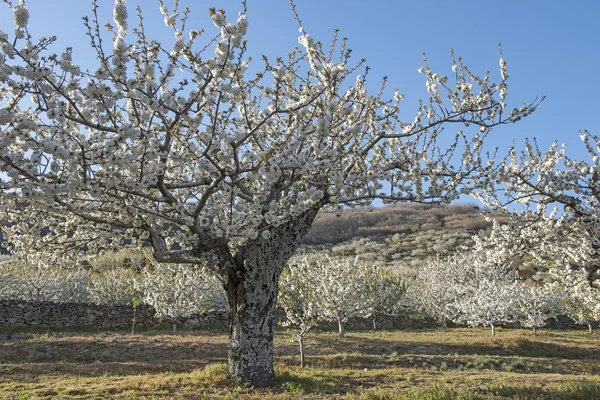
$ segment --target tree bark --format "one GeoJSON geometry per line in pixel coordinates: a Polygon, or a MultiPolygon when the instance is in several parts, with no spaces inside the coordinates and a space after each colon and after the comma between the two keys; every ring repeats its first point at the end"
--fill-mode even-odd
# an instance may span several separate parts
{"type": "Polygon", "coordinates": [[[229,367],[231,378],[240,384],[252,387],[266,387],[274,385],[273,350],[273,341],[275,326],[275,310],[277,302],[279,277],[290,257],[294,254],[310,227],[319,209],[314,208],[280,226],[271,230],[271,235],[268,239],[261,236],[241,247],[232,258],[228,250],[221,249],[218,256],[225,273],[224,279],[230,307],[229,320],[230,335],[229,348],[229,367]]]}
{"type": "Polygon", "coordinates": [[[492,331],[492,335],[495,336],[496,334],[495,327],[492,323],[491,327],[492,331]]]}
{"type": "Polygon", "coordinates": [[[588,322],[587,324],[588,326],[589,333],[591,334],[593,333],[593,329],[592,324],[588,322]]]}

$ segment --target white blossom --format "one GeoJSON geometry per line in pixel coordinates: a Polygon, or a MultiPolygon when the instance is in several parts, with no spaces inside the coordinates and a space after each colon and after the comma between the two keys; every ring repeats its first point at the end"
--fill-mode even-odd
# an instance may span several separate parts
{"type": "Polygon", "coordinates": [[[115,0],[113,11],[113,19],[117,25],[118,29],[119,36],[123,39],[126,35],[127,29],[127,19],[128,13],[127,11],[126,0],[115,0]]]}
{"type": "Polygon", "coordinates": [[[173,15],[168,15],[164,18],[164,22],[167,27],[175,27],[176,23],[177,14],[171,14],[173,15]]]}
{"type": "Polygon", "coordinates": [[[26,28],[28,23],[29,17],[29,11],[23,1],[21,0],[19,4],[13,6],[13,19],[16,26],[20,28],[26,28]]]}

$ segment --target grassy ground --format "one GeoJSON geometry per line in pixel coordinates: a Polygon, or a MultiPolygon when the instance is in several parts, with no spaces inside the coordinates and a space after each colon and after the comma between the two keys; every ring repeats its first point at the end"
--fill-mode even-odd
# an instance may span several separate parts
{"type": "Polygon", "coordinates": [[[403,332],[350,332],[344,339],[331,332],[314,332],[306,339],[308,368],[298,367],[297,349],[289,332],[280,332],[275,340],[277,379],[275,388],[256,390],[237,387],[228,380],[226,363],[227,339],[224,334],[211,332],[170,334],[151,332],[137,334],[96,332],[58,332],[39,333],[11,332],[10,338],[0,339],[0,399],[127,399],[276,398],[427,399],[600,399],[600,335],[590,335],[584,331],[543,331],[535,335],[528,331],[500,329],[496,337],[491,336],[488,329],[455,329],[447,332],[427,331],[403,332]]]}

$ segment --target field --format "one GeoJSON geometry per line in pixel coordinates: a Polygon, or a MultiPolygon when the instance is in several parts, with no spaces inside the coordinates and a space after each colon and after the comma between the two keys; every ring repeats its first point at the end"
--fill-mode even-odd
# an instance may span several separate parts
{"type": "Polygon", "coordinates": [[[297,349],[290,332],[280,332],[275,339],[277,379],[275,388],[258,390],[237,387],[228,380],[226,363],[227,337],[223,332],[183,333],[145,332],[132,335],[123,332],[20,332],[0,333],[0,399],[171,399],[236,398],[286,399],[291,398],[406,399],[600,399],[600,335],[579,331],[542,331],[535,335],[530,331],[499,329],[495,338],[485,329],[453,329],[446,332],[427,331],[350,332],[342,339],[332,332],[311,332],[306,339],[308,368],[298,367],[297,349]]]}

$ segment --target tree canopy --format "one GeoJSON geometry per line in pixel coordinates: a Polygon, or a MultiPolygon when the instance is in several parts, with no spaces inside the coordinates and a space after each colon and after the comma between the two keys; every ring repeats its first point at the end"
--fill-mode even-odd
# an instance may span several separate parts
{"type": "Polygon", "coordinates": [[[222,10],[209,9],[215,31],[191,26],[187,9],[158,2],[166,26],[174,31],[171,41],[159,43],[145,25],[142,10],[138,10],[134,29],[125,0],[114,0],[113,19],[103,34],[95,0],[91,17],[85,19],[89,41],[97,56],[97,70],[82,70],[71,47],[55,55],[50,49],[58,39],[53,36],[33,38],[28,29],[29,10],[23,2],[11,5],[16,29],[0,33],[0,168],[2,174],[0,203],[10,224],[5,234],[16,250],[65,252],[83,249],[90,252],[126,244],[150,243],[158,262],[203,264],[207,260],[227,288],[230,310],[230,369],[235,379],[258,387],[273,384],[273,318],[279,274],[312,224],[318,210],[368,204],[377,199],[387,202],[450,202],[463,193],[487,186],[494,178],[494,157],[485,151],[484,140],[496,126],[517,121],[534,111],[538,103],[511,109],[506,104],[508,85],[507,64],[500,50],[499,75],[474,73],[452,51],[449,75],[432,72],[426,60],[419,70],[424,75],[428,96],[410,116],[400,112],[402,92],[387,97],[386,78],[374,94],[367,91],[368,68],[363,60],[352,62],[346,40],[336,34],[328,47],[305,31],[297,14],[300,46],[274,61],[265,57],[261,73],[250,75],[245,37],[249,25],[244,2],[239,16],[233,19],[222,10]]]}

